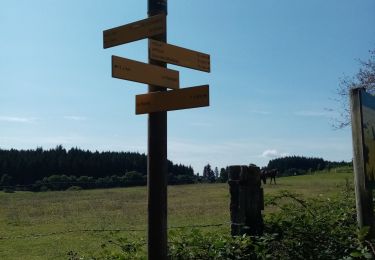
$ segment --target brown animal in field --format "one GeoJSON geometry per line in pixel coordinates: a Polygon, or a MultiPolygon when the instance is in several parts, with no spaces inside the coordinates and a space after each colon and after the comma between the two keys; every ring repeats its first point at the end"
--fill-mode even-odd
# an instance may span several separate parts
{"type": "Polygon", "coordinates": [[[278,170],[276,169],[266,170],[268,169],[263,169],[262,171],[261,169],[261,173],[260,175],[261,179],[263,182],[263,184],[267,184],[266,183],[267,178],[270,178],[270,184],[272,184],[272,180],[273,180],[275,185],[276,183],[276,177],[278,173],[278,170]]]}

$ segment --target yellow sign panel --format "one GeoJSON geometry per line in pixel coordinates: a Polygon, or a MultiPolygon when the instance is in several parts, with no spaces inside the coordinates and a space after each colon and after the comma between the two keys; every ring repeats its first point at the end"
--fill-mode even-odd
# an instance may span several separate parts
{"type": "Polygon", "coordinates": [[[103,47],[106,48],[112,47],[123,44],[143,39],[161,34],[166,31],[166,17],[164,13],[160,15],[156,15],[149,18],[132,23],[114,28],[103,31],[103,47]]]}
{"type": "Polygon", "coordinates": [[[151,59],[190,68],[206,72],[210,72],[210,55],[198,52],[191,50],[168,44],[158,41],[149,39],[149,53],[151,59]]]}
{"type": "Polygon", "coordinates": [[[200,86],[181,89],[177,90],[154,92],[146,94],[138,95],[136,97],[136,114],[143,114],[156,112],[176,110],[183,109],[200,107],[209,106],[209,88],[208,84],[203,86],[200,86]]]}
{"type": "Polygon", "coordinates": [[[179,89],[179,72],[174,70],[168,69],[158,66],[144,63],[120,57],[116,56],[112,56],[112,77],[127,80],[163,87],[174,89],[179,89]]]}

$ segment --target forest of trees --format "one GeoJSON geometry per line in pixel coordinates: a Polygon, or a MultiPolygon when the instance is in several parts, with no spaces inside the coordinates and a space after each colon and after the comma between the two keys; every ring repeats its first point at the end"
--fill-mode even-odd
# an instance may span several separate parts
{"type": "MultiPolygon", "coordinates": [[[[335,162],[327,161],[321,158],[316,158],[300,156],[287,156],[280,158],[274,159],[269,161],[267,167],[262,167],[268,169],[277,169],[279,172],[278,176],[290,176],[307,174],[315,171],[324,170],[329,170],[333,168],[345,166],[351,166],[353,163],[343,161],[339,162],[335,162]]],[[[199,181],[211,183],[216,182],[228,182],[228,173],[229,171],[228,167],[220,169],[220,172],[217,167],[213,170],[211,165],[207,164],[203,170],[203,175],[199,181]]]]}
{"type": "MultiPolygon", "coordinates": [[[[47,150],[40,148],[33,150],[0,150],[0,189],[8,188],[22,190],[40,191],[51,190],[82,189],[105,188],[147,185],[147,155],[133,152],[93,152],[74,148],[67,150],[60,145],[53,149],[47,150]]],[[[309,158],[301,156],[288,156],[269,161],[267,169],[279,169],[279,176],[285,176],[306,174],[313,171],[351,165],[351,163],[343,162],[332,162],[326,161],[321,158],[309,158]]],[[[204,168],[201,176],[195,175],[192,167],[173,163],[168,160],[168,184],[188,184],[200,182],[214,183],[215,182],[228,182],[228,167],[219,169],[208,164],[204,168]]]]}
{"type": "Polygon", "coordinates": [[[298,175],[309,173],[309,172],[322,170],[324,169],[329,170],[332,168],[343,166],[350,166],[352,162],[333,162],[327,161],[321,158],[306,157],[300,156],[288,156],[280,158],[274,159],[269,161],[267,168],[270,169],[278,169],[279,173],[279,176],[283,176],[298,175]]]}
{"type": "MultiPolygon", "coordinates": [[[[41,148],[34,150],[4,150],[0,149],[0,186],[17,186],[18,189],[31,190],[39,191],[44,189],[57,190],[63,190],[72,186],[84,188],[97,188],[142,185],[146,185],[147,161],[147,155],[133,152],[97,152],[86,151],[76,148],[68,150],[58,145],[55,149],[45,150],[41,148]]],[[[168,160],[169,184],[180,184],[193,183],[197,180],[192,167],[174,164],[168,160]]]]}

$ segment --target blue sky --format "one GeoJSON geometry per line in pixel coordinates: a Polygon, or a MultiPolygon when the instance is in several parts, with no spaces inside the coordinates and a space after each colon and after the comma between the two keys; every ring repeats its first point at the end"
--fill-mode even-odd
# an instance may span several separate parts
{"type": "MultiPolygon", "coordinates": [[[[354,75],[359,67],[357,59],[366,59],[369,50],[375,48],[375,0],[352,1],[346,0],[270,0],[264,1],[168,0],[168,43],[211,54],[211,74],[169,65],[169,67],[180,71],[181,87],[210,84],[210,107],[168,112],[168,158],[177,163],[192,165],[196,172],[201,172],[205,164],[221,167],[229,165],[254,163],[262,167],[272,158],[285,155],[319,156],[329,160],[350,160],[352,156],[350,128],[336,131],[331,128],[331,121],[338,114],[325,108],[338,108],[334,100],[340,77],[354,75]]],[[[111,78],[111,54],[146,62],[147,58],[147,44],[145,40],[103,50],[102,30],[147,18],[147,0],[110,1],[88,0],[38,0],[32,1],[2,0],[0,11],[0,147],[24,149],[39,147],[50,148],[60,144],[67,148],[78,147],[85,149],[147,152],[147,115],[135,116],[135,94],[147,93],[147,85],[111,78]]]]}

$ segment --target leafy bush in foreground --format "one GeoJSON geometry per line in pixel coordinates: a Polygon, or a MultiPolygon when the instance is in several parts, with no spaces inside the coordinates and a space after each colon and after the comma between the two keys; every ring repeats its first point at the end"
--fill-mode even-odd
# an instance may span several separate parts
{"type": "Polygon", "coordinates": [[[372,258],[372,256],[368,247],[366,246],[364,238],[367,230],[357,231],[356,214],[354,196],[351,192],[347,191],[335,198],[325,198],[313,199],[306,201],[291,193],[284,191],[267,201],[270,204],[276,205],[276,202],[287,199],[292,201],[288,203],[278,203],[280,208],[280,212],[272,214],[267,220],[266,233],[273,234],[275,239],[270,243],[268,249],[272,259],[341,259],[346,257],[357,256],[372,258]]]}
{"type": "MultiPolygon", "coordinates": [[[[278,206],[280,210],[267,216],[265,220],[265,234],[258,237],[243,236],[235,237],[218,233],[205,233],[197,229],[171,230],[169,236],[169,259],[308,259],[374,259],[374,241],[365,240],[368,229],[357,230],[355,204],[353,191],[347,190],[335,198],[326,198],[322,197],[318,199],[304,200],[297,195],[284,191],[268,199],[267,204],[278,206]]],[[[131,241],[121,238],[104,244],[102,255],[88,259],[145,259],[145,241],[131,241]]],[[[82,258],[70,258],[74,259],[84,259],[82,258]]]]}

